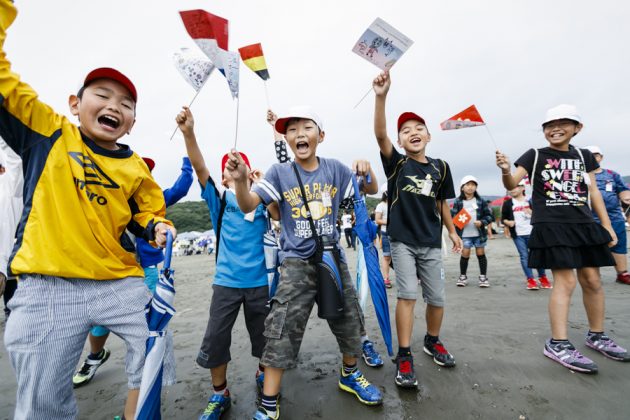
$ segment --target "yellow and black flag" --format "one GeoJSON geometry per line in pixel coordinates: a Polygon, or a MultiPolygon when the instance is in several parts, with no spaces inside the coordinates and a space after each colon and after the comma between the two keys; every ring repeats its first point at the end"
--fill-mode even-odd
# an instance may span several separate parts
{"type": "Polygon", "coordinates": [[[259,43],[239,48],[239,52],[244,63],[248,67],[264,80],[266,80],[270,78],[269,74],[263,53],[261,44],[259,43]]]}

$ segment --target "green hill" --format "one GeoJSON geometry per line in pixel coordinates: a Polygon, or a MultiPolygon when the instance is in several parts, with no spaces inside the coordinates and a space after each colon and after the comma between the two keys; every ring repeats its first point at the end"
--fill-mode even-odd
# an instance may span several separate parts
{"type": "Polygon", "coordinates": [[[211,229],[212,225],[207,205],[204,201],[188,201],[171,205],[166,212],[166,217],[173,222],[176,228],[180,232],[197,231],[202,232],[211,229]]]}

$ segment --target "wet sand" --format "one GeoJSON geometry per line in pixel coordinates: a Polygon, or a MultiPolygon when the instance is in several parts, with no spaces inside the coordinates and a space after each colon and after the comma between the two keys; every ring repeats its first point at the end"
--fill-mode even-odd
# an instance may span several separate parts
{"type": "MultiPolygon", "coordinates": [[[[515,247],[510,240],[500,238],[490,241],[487,249],[491,287],[487,289],[477,287],[478,266],[473,256],[469,265],[469,287],[457,288],[454,282],[459,273],[458,257],[451,254],[445,260],[447,284],[447,305],[441,338],[456,359],[457,367],[450,369],[440,368],[421,350],[424,333],[424,304],[420,301],[416,308],[416,322],[412,349],[415,354],[415,366],[420,385],[417,391],[399,390],[394,383],[395,367],[388,359],[381,369],[369,368],[360,361],[360,366],[369,380],[381,388],[384,395],[384,406],[375,408],[362,406],[353,396],[337,389],[337,378],[340,360],[336,343],[325,322],[318,319],[314,310],[301,349],[299,368],[285,373],[280,411],[283,419],[416,419],[425,418],[472,419],[630,419],[630,365],[609,360],[584,346],[583,339],[588,327],[579,288],[575,292],[570,316],[569,335],[576,347],[599,364],[600,372],[596,376],[574,373],[542,356],[543,343],[549,334],[547,310],[548,290],[526,291],[515,247]]],[[[171,324],[174,331],[178,374],[177,384],[163,391],[163,419],[196,419],[205,407],[211,384],[208,370],[197,367],[195,359],[206,325],[211,294],[210,280],[214,267],[214,256],[200,255],[174,258],[177,291],[176,304],[177,313],[171,324]]],[[[87,386],[76,390],[81,419],[110,419],[121,414],[126,394],[123,341],[113,336],[108,343],[113,355],[87,386]]],[[[234,403],[224,419],[249,419],[255,409],[254,375],[257,363],[250,355],[250,344],[241,314],[234,329],[228,379],[234,403]]],[[[621,345],[630,346],[630,287],[614,283],[614,269],[602,269],[607,308],[606,329],[621,345]]],[[[0,419],[12,419],[16,383],[3,344],[0,350],[0,419]]],[[[367,329],[382,355],[387,356],[370,301],[366,313],[367,329]]],[[[396,286],[388,291],[395,345],[394,313],[396,286]]],[[[349,260],[355,261],[355,253],[350,249],[349,260]]]]}

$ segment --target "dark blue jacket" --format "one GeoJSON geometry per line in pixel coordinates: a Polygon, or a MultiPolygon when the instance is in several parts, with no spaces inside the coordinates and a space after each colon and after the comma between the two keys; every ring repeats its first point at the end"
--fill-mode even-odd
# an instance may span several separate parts
{"type": "MultiPolygon", "coordinates": [[[[477,209],[476,212],[476,220],[481,221],[482,227],[478,229],[481,242],[487,240],[487,226],[494,221],[494,217],[492,211],[488,205],[486,201],[481,198],[476,198],[477,209]]],[[[453,208],[451,210],[451,215],[454,216],[463,208],[463,202],[460,198],[456,198],[453,204],[453,208]]],[[[461,237],[463,231],[455,226],[457,234],[461,237]]]]}
{"type": "MultiPolygon", "coordinates": [[[[181,199],[186,196],[193,181],[193,171],[190,160],[184,156],[180,175],[172,187],[163,191],[166,207],[176,203],[181,199]]],[[[148,242],[141,238],[136,237],[136,248],[140,263],[143,268],[158,264],[164,260],[164,257],[162,249],[152,247],[148,242]]]]}

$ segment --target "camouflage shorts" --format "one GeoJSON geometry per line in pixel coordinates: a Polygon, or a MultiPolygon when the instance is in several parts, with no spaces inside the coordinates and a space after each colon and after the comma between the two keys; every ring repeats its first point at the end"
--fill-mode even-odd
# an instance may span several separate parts
{"type": "MultiPolygon", "coordinates": [[[[271,310],[265,321],[265,330],[264,334],[267,339],[261,362],[265,366],[284,369],[295,368],[304,332],[315,301],[317,286],[317,278],[315,265],[307,260],[296,258],[287,258],[283,261],[280,271],[280,281],[275,295],[272,300],[271,310]]],[[[329,320],[328,324],[336,338],[341,352],[350,356],[359,357],[361,349],[361,331],[364,331],[363,320],[363,315],[358,302],[349,271],[346,264],[341,263],[340,270],[344,292],[344,317],[338,320],[329,320]]]]}

